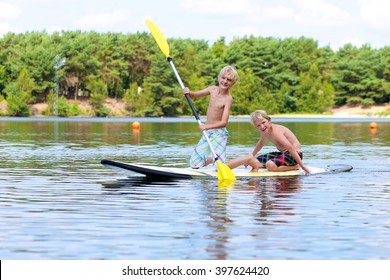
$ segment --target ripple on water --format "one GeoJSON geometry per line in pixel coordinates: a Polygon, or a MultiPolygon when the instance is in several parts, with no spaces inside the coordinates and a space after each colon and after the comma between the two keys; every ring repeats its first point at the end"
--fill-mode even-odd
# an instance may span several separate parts
{"type": "MultiPolygon", "coordinates": [[[[310,166],[325,167],[329,164],[351,164],[355,169],[347,173],[286,178],[272,178],[239,180],[229,187],[220,187],[215,180],[151,180],[139,175],[118,173],[101,165],[100,160],[104,158],[124,161],[187,167],[189,154],[199,137],[199,131],[187,125],[144,124],[140,135],[134,135],[126,123],[113,124],[85,124],[81,127],[69,124],[59,125],[57,133],[53,133],[42,123],[36,128],[33,123],[27,132],[15,130],[7,135],[0,126],[0,142],[3,159],[0,176],[0,239],[3,245],[0,249],[0,255],[5,259],[390,259],[390,246],[387,241],[390,224],[389,204],[390,196],[389,188],[390,154],[386,129],[381,129],[372,140],[368,130],[355,123],[350,128],[348,123],[330,124],[300,122],[292,124],[302,140],[304,151],[304,161],[310,166]],[[348,131],[354,134],[348,138],[348,131]]],[[[242,125],[236,122],[230,129],[229,156],[234,157],[249,153],[258,139],[258,133],[242,133],[242,125]]]]}

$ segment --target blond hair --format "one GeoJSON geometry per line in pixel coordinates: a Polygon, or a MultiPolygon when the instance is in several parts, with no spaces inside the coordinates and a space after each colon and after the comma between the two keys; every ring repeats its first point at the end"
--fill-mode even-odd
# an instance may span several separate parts
{"type": "Polygon", "coordinates": [[[266,111],[262,110],[257,110],[253,112],[250,117],[251,119],[250,121],[253,126],[255,126],[255,121],[260,121],[264,119],[271,121],[271,118],[267,115],[266,111]]]}
{"type": "Polygon", "coordinates": [[[220,72],[218,76],[218,81],[221,77],[221,76],[225,75],[230,79],[232,80],[232,85],[233,85],[238,81],[239,77],[238,73],[235,67],[229,65],[224,67],[223,67],[220,72]]]}

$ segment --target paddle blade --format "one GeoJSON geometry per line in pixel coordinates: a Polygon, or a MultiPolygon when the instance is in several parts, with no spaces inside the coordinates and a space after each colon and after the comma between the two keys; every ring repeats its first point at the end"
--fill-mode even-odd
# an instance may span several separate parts
{"type": "Polygon", "coordinates": [[[225,164],[224,164],[218,160],[216,162],[217,166],[218,170],[217,168],[218,180],[236,181],[236,178],[231,169],[225,164]]]}
{"type": "Polygon", "coordinates": [[[146,20],[146,23],[151,33],[154,38],[160,49],[168,59],[169,55],[170,56],[169,52],[170,52],[168,43],[167,42],[163,34],[159,28],[151,21],[150,20],[146,20]]]}

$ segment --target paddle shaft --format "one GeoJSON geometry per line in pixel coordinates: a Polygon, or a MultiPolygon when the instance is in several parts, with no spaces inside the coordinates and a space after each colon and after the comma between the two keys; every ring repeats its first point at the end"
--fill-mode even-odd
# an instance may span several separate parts
{"type": "MultiPolygon", "coordinates": [[[[184,88],[184,85],[178,73],[171,57],[168,57],[167,59],[176,77],[176,78],[182,89],[184,88]]],[[[201,124],[201,121],[197,112],[189,95],[187,94],[185,94],[185,96],[196,119],[199,125],[201,124]]],[[[202,132],[206,140],[213,155],[216,161],[218,158],[213,148],[210,140],[205,130],[202,131],[202,132]]]]}

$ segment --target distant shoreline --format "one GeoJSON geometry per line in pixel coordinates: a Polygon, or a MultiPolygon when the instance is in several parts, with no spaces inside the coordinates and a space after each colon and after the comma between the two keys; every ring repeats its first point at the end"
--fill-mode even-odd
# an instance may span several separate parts
{"type": "MultiPolygon", "coordinates": [[[[372,106],[366,108],[360,107],[343,106],[336,108],[331,109],[328,113],[318,114],[291,113],[289,114],[269,114],[273,118],[323,118],[321,119],[344,118],[358,119],[365,118],[390,118],[390,104],[386,103],[388,104],[372,106]]],[[[231,116],[236,118],[245,117],[249,117],[249,114],[244,116],[231,116]]]]}
{"type": "MultiPolygon", "coordinates": [[[[303,114],[296,113],[284,114],[270,114],[271,117],[276,118],[329,118],[327,119],[336,118],[390,118],[390,103],[384,103],[386,104],[373,106],[361,107],[362,106],[353,107],[345,105],[340,107],[331,108],[327,113],[319,114],[303,114]]],[[[137,118],[135,117],[127,116],[126,105],[123,101],[124,100],[109,98],[102,104],[109,109],[111,118],[137,118]]],[[[54,116],[46,116],[41,114],[47,107],[47,103],[38,103],[29,106],[32,113],[30,117],[39,118],[51,118],[54,116]]],[[[85,112],[91,112],[92,108],[89,101],[78,101],[80,109],[85,112]]],[[[0,111],[6,112],[6,107],[3,101],[0,105],[0,111]]],[[[246,118],[250,115],[237,115],[230,117],[234,118],[246,118]]],[[[78,118],[89,118],[94,117],[86,114],[84,115],[75,116],[78,118]]],[[[181,116],[177,118],[190,118],[194,116],[181,116]]],[[[267,109],[259,106],[259,109],[267,109]]],[[[67,117],[71,119],[76,117],[67,117]]],[[[201,117],[205,119],[205,116],[201,117]]]]}

